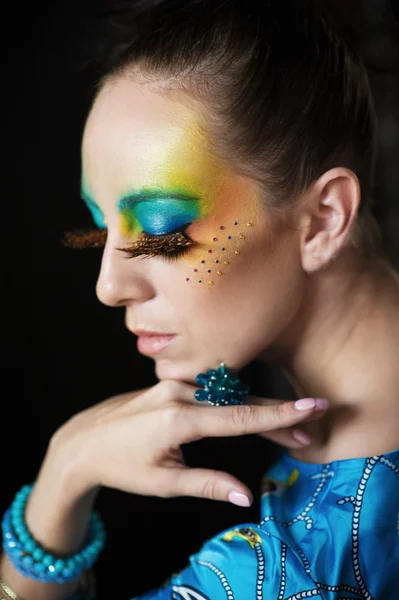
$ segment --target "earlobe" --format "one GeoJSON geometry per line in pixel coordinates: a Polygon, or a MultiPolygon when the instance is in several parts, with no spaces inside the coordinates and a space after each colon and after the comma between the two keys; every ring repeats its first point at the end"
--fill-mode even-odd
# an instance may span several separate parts
{"type": "Polygon", "coordinates": [[[350,239],[350,233],[355,222],[360,201],[360,187],[358,179],[354,173],[346,168],[340,167],[332,169],[319,178],[312,186],[307,195],[302,212],[302,217],[305,224],[301,241],[301,248],[302,268],[309,273],[314,272],[327,265],[331,260],[335,259],[350,239]]]}

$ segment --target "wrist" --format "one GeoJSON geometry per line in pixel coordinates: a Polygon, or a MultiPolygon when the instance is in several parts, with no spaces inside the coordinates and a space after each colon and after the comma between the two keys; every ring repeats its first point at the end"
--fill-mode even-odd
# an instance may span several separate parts
{"type": "Polygon", "coordinates": [[[67,555],[76,552],[84,541],[91,512],[100,487],[96,486],[88,487],[80,476],[72,460],[68,461],[54,447],[49,447],[26,507],[25,520],[27,526],[33,537],[50,551],[67,555]]]}
{"type": "Polygon", "coordinates": [[[90,479],[89,475],[93,473],[93,469],[87,468],[85,461],[85,453],[79,449],[78,444],[72,442],[69,438],[65,438],[62,434],[58,432],[50,441],[47,451],[38,476],[39,479],[45,471],[50,478],[55,475],[59,480],[61,494],[66,494],[65,499],[66,504],[75,504],[83,498],[92,496],[94,500],[101,488],[100,484],[90,479]]]}

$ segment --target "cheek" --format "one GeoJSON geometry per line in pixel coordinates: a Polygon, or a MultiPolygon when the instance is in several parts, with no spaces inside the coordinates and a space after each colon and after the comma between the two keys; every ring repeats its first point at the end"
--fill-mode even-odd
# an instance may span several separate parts
{"type": "Polygon", "coordinates": [[[187,235],[198,244],[180,260],[185,266],[185,282],[188,287],[211,287],[220,285],[234,271],[234,266],[247,256],[247,261],[255,242],[263,232],[269,228],[268,216],[259,199],[258,195],[254,193],[247,182],[243,183],[235,179],[221,178],[213,199],[214,208],[208,216],[187,228],[187,235]]]}
{"type": "Polygon", "coordinates": [[[262,230],[255,233],[256,225],[238,246],[240,254],[236,256],[234,249],[226,247],[226,257],[230,258],[228,266],[221,263],[215,267],[207,256],[204,264],[188,265],[186,261],[170,268],[169,275],[164,279],[168,281],[168,290],[164,289],[174,313],[178,315],[184,329],[199,343],[208,344],[210,340],[223,351],[231,344],[242,346],[243,339],[249,347],[259,352],[266,346],[272,343],[295,314],[301,296],[300,291],[302,281],[299,260],[295,251],[295,245],[288,239],[275,240],[271,238],[269,231],[262,230]],[[199,270],[193,275],[186,271],[190,267],[199,270]],[[213,286],[207,284],[208,278],[215,281],[213,286]],[[218,275],[219,270],[224,275],[218,275]],[[187,275],[191,281],[186,281],[187,275]]]}
{"type": "MultiPolygon", "coordinates": [[[[219,285],[234,271],[234,267],[242,262],[242,258],[248,255],[248,249],[253,244],[252,237],[254,223],[250,222],[227,221],[226,223],[214,228],[207,236],[207,243],[200,243],[181,259],[180,263],[184,269],[184,281],[189,288],[207,288],[219,285]]],[[[195,239],[189,227],[187,234],[195,239]]]]}

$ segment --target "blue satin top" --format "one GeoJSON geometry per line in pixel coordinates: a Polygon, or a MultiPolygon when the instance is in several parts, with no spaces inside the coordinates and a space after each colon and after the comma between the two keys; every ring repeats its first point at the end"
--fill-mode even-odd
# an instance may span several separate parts
{"type": "Polygon", "coordinates": [[[259,523],[244,523],[219,534],[204,544],[200,551],[190,557],[188,566],[159,589],[132,600],[297,600],[314,597],[329,600],[367,599],[372,600],[399,600],[399,449],[382,455],[333,461],[327,464],[304,463],[289,456],[286,451],[268,470],[262,481],[261,519],[259,523]]]}

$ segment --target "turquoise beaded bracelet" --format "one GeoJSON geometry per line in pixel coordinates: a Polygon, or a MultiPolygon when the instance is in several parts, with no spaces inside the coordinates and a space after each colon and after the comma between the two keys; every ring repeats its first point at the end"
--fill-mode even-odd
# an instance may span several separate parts
{"type": "Polygon", "coordinates": [[[28,530],[24,520],[24,514],[27,501],[34,485],[33,483],[21,488],[10,507],[5,513],[2,521],[3,541],[3,548],[14,567],[22,574],[38,581],[47,582],[63,583],[74,580],[86,569],[90,569],[98,557],[105,544],[106,533],[99,514],[93,511],[90,517],[88,532],[85,539],[83,547],[80,551],[69,557],[57,557],[45,551],[34,539],[28,530]]]}

